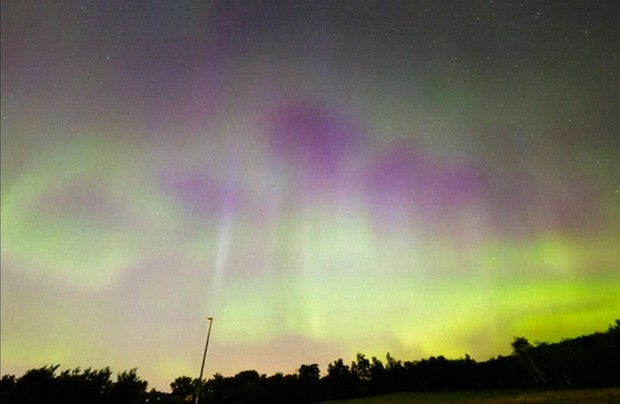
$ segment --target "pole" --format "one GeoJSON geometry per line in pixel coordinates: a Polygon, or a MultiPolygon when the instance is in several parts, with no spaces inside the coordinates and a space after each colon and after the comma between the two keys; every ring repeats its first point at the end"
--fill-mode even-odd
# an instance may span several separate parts
{"type": "Polygon", "coordinates": [[[196,389],[195,398],[195,404],[198,404],[200,389],[203,376],[203,374],[206,358],[209,341],[210,336],[213,317],[208,317],[209,324],[207,336],[202,361],[201,370],[196,389]]]}

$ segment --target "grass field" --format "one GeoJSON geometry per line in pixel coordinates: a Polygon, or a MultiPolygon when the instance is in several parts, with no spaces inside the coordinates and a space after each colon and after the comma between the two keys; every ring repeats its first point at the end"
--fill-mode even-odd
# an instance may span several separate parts
{"type": "Polygon", "coordinates": [[[430,403],[434,404],[449,403],[461,403],[472,404],[476,403],[497,404],[553,403],[572,404],[580,403],[605,404],[620,404],[620,387],[615,388],[574,390],[503,390],[481,391],[450,392],[414,393],[400,393],[338,401],[328,401],[323,403],[369,404],[416,403],[430,403]]]}

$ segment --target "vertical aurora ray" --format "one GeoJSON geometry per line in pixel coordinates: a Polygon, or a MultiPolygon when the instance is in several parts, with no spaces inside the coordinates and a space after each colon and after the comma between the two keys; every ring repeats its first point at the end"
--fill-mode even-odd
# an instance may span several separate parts
{"type": "Polygon", "coordinates": [[[216,258],[214,264],[214,273],[211,289],[211,295],[215,297],[211,302],[211,307],[218,307],[217,298],[221,298],[221,292],[224,288],[226,265],[227,265],[235,219],[235,215],[240,208],[239,196],[236,195],[234,185],[238,169],[238,163],[235,152],[230,162],[231,167],[227,177],[221,207],[222,212],[220,218],[220,223],[217,236],[216,258]]]}

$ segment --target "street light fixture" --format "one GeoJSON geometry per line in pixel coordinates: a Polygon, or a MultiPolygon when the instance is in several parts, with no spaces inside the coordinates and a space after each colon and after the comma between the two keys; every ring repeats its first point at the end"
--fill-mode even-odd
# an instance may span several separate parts
{"type": "Polygon", "coordinates": [[[204,368],[206,359],[206,357],[209,341],[210,336],[213,317],[208,317],[209,324],[207,336],[202,361],[201,370],[196,389],[195,398],[195,404],[198,404],[200,389],[202,381],[204,368]]]}

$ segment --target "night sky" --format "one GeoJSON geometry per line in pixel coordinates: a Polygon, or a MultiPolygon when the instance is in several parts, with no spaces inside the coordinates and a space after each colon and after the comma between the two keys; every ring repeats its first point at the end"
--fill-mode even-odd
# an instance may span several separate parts
{"type": "Polygon", "coordinates": [[[616,1],[133,1],[2,1],[1,6],[1,270],[1,372],[20,375],[27,369],[58,363],[64,369],[111,366],[114,373],[134,368],[151,386],[165,391],[178,375],[198,376],[209,315],[214,317],[205,374],[233,375],[242,370],[294,373],[302,363],[318,363],[324,375],[329,362],[342,357],[347,363],[359,352],[384,359],[387,352],[400,360],[418,360],[435,354],[457,359],[467,354],[478,360],[510,353],[513,336],[524,336],[533,341],[552,341],[606,329],[620,314],[620,4],[616,1]]]}

